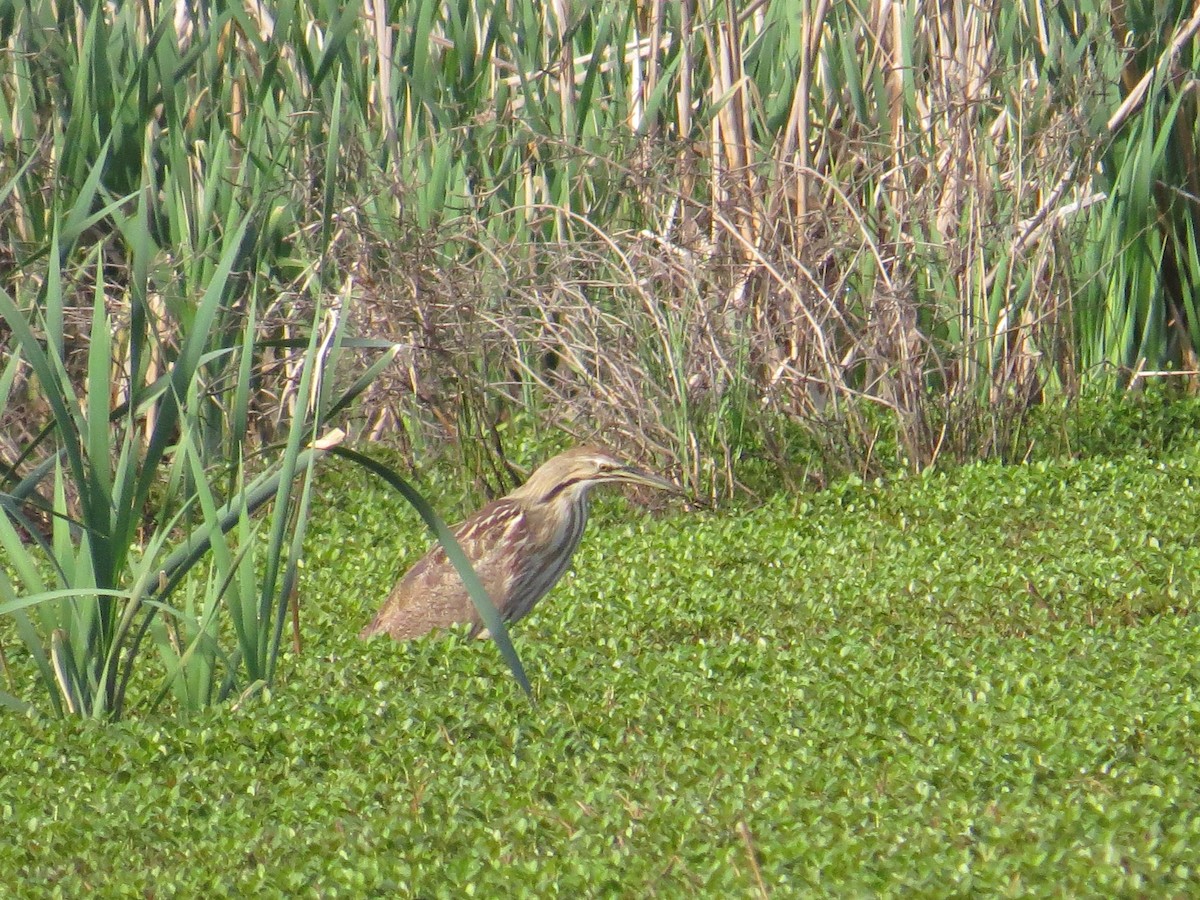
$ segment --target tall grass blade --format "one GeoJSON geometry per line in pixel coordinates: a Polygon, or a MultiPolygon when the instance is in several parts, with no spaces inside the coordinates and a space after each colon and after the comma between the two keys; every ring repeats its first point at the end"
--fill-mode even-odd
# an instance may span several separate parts
{"type": "Polygon", "coordinates": [[[532,689],[503,621],[467,558],[448,527],[424,498],[393,469],[365,455],[345,447],[334,447],[330,452],[351,460],[384,480],[401,494],[413,507],[425,522],[441,545],[461,578],[484,623],[525,695],[532,700],[532,689]]]}

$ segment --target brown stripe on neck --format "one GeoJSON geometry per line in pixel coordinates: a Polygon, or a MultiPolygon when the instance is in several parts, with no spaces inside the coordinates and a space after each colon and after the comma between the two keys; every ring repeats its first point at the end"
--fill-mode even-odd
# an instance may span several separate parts
{"type": "Polygon", "coordinates": [[[590,480],[589,478],[583,477],[577,477],[557,484],[542,497],[539,502],[545,504],[551,502],[561,493],[568,488],[582,482],[590,480]]]}

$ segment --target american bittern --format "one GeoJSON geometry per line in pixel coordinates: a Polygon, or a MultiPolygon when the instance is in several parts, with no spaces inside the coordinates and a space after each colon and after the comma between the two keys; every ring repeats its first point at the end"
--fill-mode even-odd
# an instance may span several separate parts
{"type": "MultiPolygon", "coordinates": [[[[504,621],[512,623],[524,617],[563,575],[582,537],[588,513],[588,496],[592,487],[604,483],[633,483],[675,491],[673,483],[629,465],[600,449],[581,447],[557,455],[538,468],[523,486],[487,505],[454,529],[454,534],[504,621]]],[[[471,636],[487,637],[484,625],[461,580],[439,545],[430,550],[397,584],[373,621],[359,635],[364,638],[383,632],[400,641],[417,637],[435,629],[469,621],[471,636]]]]}

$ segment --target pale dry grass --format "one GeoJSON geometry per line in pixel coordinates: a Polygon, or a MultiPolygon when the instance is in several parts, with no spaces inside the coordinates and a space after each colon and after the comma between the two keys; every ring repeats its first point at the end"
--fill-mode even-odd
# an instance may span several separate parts
{"type": "MultiPolygon", "coordinates": [[[[104,54],[119,87],[165,14],[173,14],[181,69],[163,96],[171,101],[114,136],[111,197],[149,182],[160,191],[157,272],[174,271],[148,295],[162,309],[158,367],[170,365],[172,331],[211,273],[211,239],[241,205],[263,204],[263,237],[245,263],[247,282],[277,297],[261,327],[283,341],[300,337],[311,298],[346,298],[361,334],[400,342],[398,361],[361,410],[361,434],[398,443],[414,454],[484,438],[490,455],[505,455],[499,424],[517,415],[656,460],[714,495],[732,490],[739,459],[759,455],[787,468],[801,443],[826,462],[797,476],[931,466],[942,459],[1024,455],[1021,420],[1033,403],[1072,396],[1088,383],[1136,384],[1150,372],[1195,370],[1196,230],[1200,191],[1194,73],[1200,18],[1180,4],[1156,7],[1153,34],[1126,24],[1123,6],[1098,3],[831,3],[824,0],[585,6],[481,1],[467,8],[366,7],[358,18],[335,3],[248,5],[245,16],[216,23],[187,5],[144,13],[110,9],[110,46],[88,45],[84,17],[40,31],[38,18],[19,20],[0,82],[10,115],[3,126],[5,159],[19,165],[42,147],[60,167],[28,166],[0,187],[8,291],[30,298],[42,277],[52,208],[69,209],[103,136],[91,119],[79,123],[77,147],[49,128],[56,108],[96,112],[138,96],[39,69],[50,51],[104,54]],[[67,104],[48,101],[81,85],[86,93],[67,104]]],[[[294,399],[297,359],[272,358],[254,407],[278,427],[294,399]]],[[[120,263],[124,240],[104,218],[72,239],[71,263],[99,252],[120,263]]]]}

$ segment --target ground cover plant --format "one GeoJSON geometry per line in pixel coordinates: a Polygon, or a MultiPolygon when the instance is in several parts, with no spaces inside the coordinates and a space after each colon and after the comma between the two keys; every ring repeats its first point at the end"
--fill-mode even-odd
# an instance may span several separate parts
{"type": "MultiPolygon", "coordinates": [[[[332,442],[334,426],[403,446],[411,460],[453,450],[475,477],[511,482],[512,437],[529,421],[540,433],[605,439],[716,500],[745,488],[745,457],[793,488],[977,458],[1026,459],[1031,411],[1081,394],[1195,378],[1200,274],[1195,64],[1200,15],[1187,2],[803,3],[463,3],[142,4],[34,0],[0,5],[0,540],[13,573],[0,580],[0,612],[39,671],[44,701],[61,713],[117,718],[144,659],[156,653],[167,670],[162,689],[197,709],[272,683],[298,563],[315,442],[332,442]],[[175,593],[203,561],[207,583],[175,593]]],[[[31,698],[5,690],[0,704],[21,709],[31,698]]]]}
{"type": "MultiPolygon", "coordinates": [[[[752,895],[1191,895],[1200,883],[1200,665],[1196,659],[1196,446],[1105,458],[978,466],[881,485],[851,481],[810,497],[777,496],[755,509],[642,515],[614,497],[601,502],[572,574],[515,635],[534,683],[537,706],[529,706],[492,648],[446,636],[402,646],[353,638],[389,588],[403,550],[414,556],[426,540],[411,510],[364,474],[338,465],[319,478],[301,588],[306,650],[283,658],[275,694],[179,721],[156,717],[111,725],[5,716],[0,801],[10,839],[0,844],[0,882],[6,893],[192,894],[201,892],[336,895],[752,895]]],[[[454,483],[422,480],[434,495],[454,483]]]]}
{"type": "Polygon", "coordinates": [[[1200,277],[1197,58],[1200,10],[1182,0],[862,3],[341,2],[127,4],[0,1],[0,703],[5,708],[0,813],[21,835],[0,847],[0,878],[63,892],[384,892],[758,892],[837,886],[846,892],[1193,892],[1196,836],[1191,522],[1200,277]],[[397,549],[426,543],[395,495],[320,456],[344,451],[341,428],[401,447],[404,462],[453,456],[457,482],[506,489],[537,447],[601,435],[709,498],[755,504],[626,523],[606,504],[574,580],[520,634],[538,705],[525,703],[493,649],[446,638],[401,648],[352,640],[398,571],[397,549]],[[939,468],[976,459],[1032,462],[1024,467],[939,468]],[[54,722],[52,714],[126,723],[54,722]]]}

